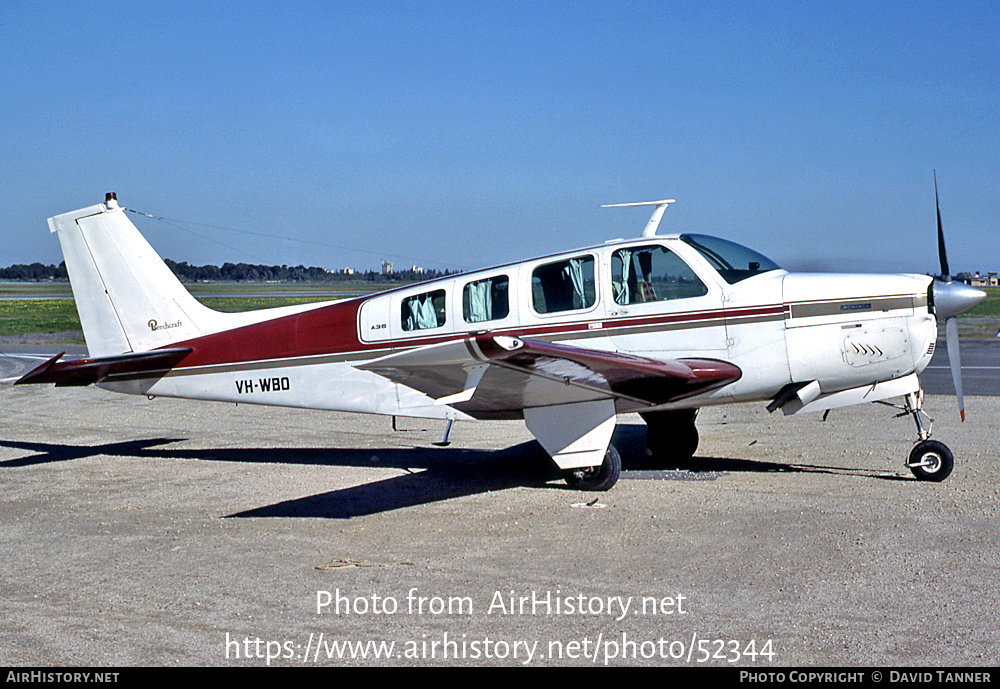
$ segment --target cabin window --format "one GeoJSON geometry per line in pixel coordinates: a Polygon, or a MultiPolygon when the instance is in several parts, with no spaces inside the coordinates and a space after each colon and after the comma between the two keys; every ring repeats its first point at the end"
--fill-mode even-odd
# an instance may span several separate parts
{"type": "Polygon", "coordinates": [[[674,253],[659,244],[616,250],[612,256],[612,286],[614,302],[622,305],[662,301],[702,296],[708,294],[708,289],[694,273],[689,266],[674,253]]]}
{"type": "Polygon", "coordinates": [[[594,277],[594,257],[586,255],[543,265],[536,268],[532,274],[532,301],[534,310],[541,314],[590,308],[596,301],[596,293],[594,277]]]}
{"type": "Polygon", "coordinates": [[[509,280],[507,275],[501,275],[468,283],[463,289],[463,318],[468,323],[476,323],[506,318],[509,313],[509,305],[508,294],[509,280]]]}
{"type": "Polygon", "coordinates": [[[681,235],[680,239],[700,252],[705,259],[715,268],[727,283],[734,284],[755,275],[779,269],[779,266],[770,259],[744,246],[720,238],[702,235],[681,235]]]}
{"type": "Polygon", "coordinates": [[[436,290],[431,292],[419,294],[403,299],[401,318],[403,331],[409,331],[436,328],[444,325],[446,320],[445,305],[445,290],[436,290]]]}

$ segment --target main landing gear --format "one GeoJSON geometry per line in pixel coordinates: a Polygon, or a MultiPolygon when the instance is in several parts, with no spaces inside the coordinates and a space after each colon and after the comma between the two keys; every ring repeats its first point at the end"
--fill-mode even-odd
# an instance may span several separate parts
{"type": "Polygon", "coordinates": [[[909,455],[907,465],[918,480],[940,482],[946,479],[952,471],[954,464],[953,455],[949,448],[942,443],[934,440],[930,440],[930,427],[925,429],[921,415],[927,416],[923,411],[923,390],[906,395],[905,400],[904,414],[912,414],[916,423],[919,439],[909,455]]]}
{"type": "Polygon", "coordinates": [[[657,460],[679,466],[688,463],[694,455],[699,443],[699,437],[695,422],[698,409],[681,409],[640,414],[647,424],[646,441],[648,452],[657,460]]]}
{"type": "MultiPolygon", "coordinates": [[[[697,409],[682,409],[641,414],[647,425],[646,440],[647,448],[652,456],[661,462],[677,466],[683,465],[689,462],[697,449],[699,438],[695,423],[697,409]]],[[[621,458],[619,452],[613,445],[609,445],[602,466],[568,470],[563,474],[568,485],[579,490],[596,491],[607,491],[617,482],[621,471],[621,458]]]]}
{"type": "Polygon", "coordinates": [[[566,471],[564,476],[568,485],[579,490],[590,491],[606,491],[611,489],[619,478],[621,471],[621,455],[613,445],[609,445],[605,455],[603,463],[599,466],[574,469],[566,471]]]}

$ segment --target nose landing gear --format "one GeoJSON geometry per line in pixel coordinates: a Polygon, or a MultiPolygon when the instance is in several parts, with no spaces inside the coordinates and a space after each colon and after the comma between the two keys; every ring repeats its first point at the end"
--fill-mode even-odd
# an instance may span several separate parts
{"type": "MultiPolygon", "coordinates": [[[[930,440],[930,427],[925,429],[921,415],[927,416],[923,411],[923,390],[908,394],[905,398],[905,414],[912,414],[916,423],[919,439],[909,455],[907,466],[918,480],[940,482],[946,479],[953,470],[954,460],[952,453],[948,447],[939,441],[930,440]]],[[[932,421],[927,417],[928,422],[932,421]]]]}
{"type": "Polygon", "coordinates": [[[932,440],[924,440],[917,443],[911,452],[907,464],[914,476],[920,480],[940,482],[946,479],[952,471],[954,462],[952,453],[945,444],[932,440]]]}

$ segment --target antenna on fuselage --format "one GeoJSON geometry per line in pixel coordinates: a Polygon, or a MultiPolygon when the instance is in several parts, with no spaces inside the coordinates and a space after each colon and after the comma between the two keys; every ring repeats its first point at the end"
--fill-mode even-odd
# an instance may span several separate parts
{"type": "Polygon", "coordinates": [[[656,201],[613,204],[602,205],[601,208],[616,208],[646,206],[655,206],[654,210],[641,235],[643,238],[656,236],[656,231],[661,220],[664,212],[668,205],[675,202],[674,198],[656,201]]]}

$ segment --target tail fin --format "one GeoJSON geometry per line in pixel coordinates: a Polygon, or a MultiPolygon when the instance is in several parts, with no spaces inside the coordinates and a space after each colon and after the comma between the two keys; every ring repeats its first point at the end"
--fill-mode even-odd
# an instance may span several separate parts
{"type": "Polygon", "coordinates": [[[218,313],[202,305],[187,291],[126,216],[113,193],[108,193],[105,203],[53,217],[48,220],[50,231],[58,233],[90,357],[103,357],[131,352],[142,352],[217,330],[227,314],[218,313]]]}

